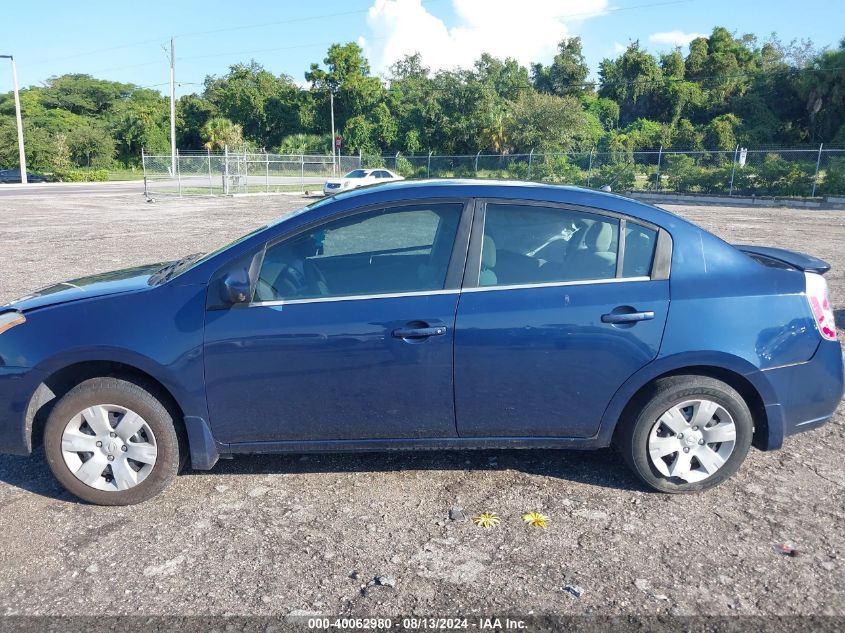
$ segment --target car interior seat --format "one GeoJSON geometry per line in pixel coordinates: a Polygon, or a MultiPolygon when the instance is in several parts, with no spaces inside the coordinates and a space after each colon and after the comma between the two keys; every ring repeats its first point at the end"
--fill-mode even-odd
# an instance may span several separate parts
{"type": "Polygon", "coordinates": [[[489,235],[485,235],[483,239],[481,262],[481,267],[479,281],[479,286],[492,286],[498,284],[498,279],[494,269],[495,269],[497,261],[497,250],[495,242],[489,235]]]}
{"type": "Polygon", "coordinates": [[[567,257],[568,276],[572,279],[599,279],[615,277],[616,253],[613,247],[614,239],[613,225],[607,222],[595,221],[586,231],[583,238],[583,247],[578,248],[567,257]]]}

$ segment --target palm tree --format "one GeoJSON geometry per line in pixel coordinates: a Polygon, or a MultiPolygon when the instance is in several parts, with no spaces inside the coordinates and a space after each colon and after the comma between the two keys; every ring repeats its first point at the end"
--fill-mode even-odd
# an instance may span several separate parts
{"type": "Polygon", "coordinates": [[[484,144],[491,148],[497,153],[505,153],[508,148],[509,140],[507,132],[507,125],[508,113],[504,108],[500,107],[491,110],[488,114],[487,119],[483,125],[482,133],[484,144]]]}
{"type": "Polygon", "coordinates": [[[243,144],[244,140],[242,126],[234,123],[230,120],[224,117],[215,117],[208,120],[204,125],[201,131],[201,135],[205,142],[203,146],[206,150],[219,149],[223,149],[227,146],[234,147],[243,144]]]}

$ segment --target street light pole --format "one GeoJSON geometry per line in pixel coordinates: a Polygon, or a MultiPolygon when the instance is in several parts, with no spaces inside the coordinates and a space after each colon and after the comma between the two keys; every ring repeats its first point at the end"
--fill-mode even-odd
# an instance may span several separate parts
{"type": "Polygon", "coordinates": [[[27,184],[27,173],[23,131],[19,93],[15,62],[12,55],[0,55],[0,58],[8,58],[11,62],[14,97],[16,112],[17,133],[21,179],[22,184],[27,184]]]}
{"type": "Polygon", "coordinates": [[[171,147],[171,176],[175,178],[177,170],[176,142],[175,129],[175,61],[174,38],[171,38],[170,43],[170,125],[171,147]]]}
{"type": "Polygon", "coordinates": [[[333,91],[330,87],[330,98],[331,120],[331,146],[332,150],[333,172],[333,176],[336,175],[336,162],[335,131],[334,110],[334,106],[333,91]]]}

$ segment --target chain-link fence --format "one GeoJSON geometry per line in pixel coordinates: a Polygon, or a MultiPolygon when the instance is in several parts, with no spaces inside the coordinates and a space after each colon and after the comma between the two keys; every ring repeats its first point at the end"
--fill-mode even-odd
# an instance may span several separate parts
{"type": "Polygon", "coordinates": [[[174,162],[170,155],[143,155],[146,195],[225,195],[243,193],[319,190],[328,178],[340,177],[352,169],[385,167],[406,178],[489,178],[531,180],[598,188],[609,186],[613,191],[626,192],[642,191],[726,196],[834,197],[845,196],[845,149],[824,148],[800,149],[776,148],[737,148],[731,151],[682,150],[624,151],[596,151],[557,153],[446,155],[367,155],[337,156],[223,152],[178,152],[174,162]]]}
{"type": "Polygon", "coordinates": [[[222,153],[177,151],[175,160],[169,155],[142,155],[144,174],[145,192],[148,197],[167,195],[227,195],[249,193],[275,193],[308,189],[321,190],[326,179],[341,175],[360,166],[361,156],[338,156],[333,159],[331,155],[286,155],[263,153],[240,153],[226,151],[222,153]]]}

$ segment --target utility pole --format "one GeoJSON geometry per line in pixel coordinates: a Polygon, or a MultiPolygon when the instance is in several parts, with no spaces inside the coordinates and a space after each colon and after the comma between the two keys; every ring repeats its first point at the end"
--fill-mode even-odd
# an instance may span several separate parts
{"type": "Polygon", "coordinates": [[[331,120],[331,140],[333,168],[332,169],[333,176],[336,175],[336,164],[335,131],[333,90],[332,91],[330,87],[330,98],[331,120]]]}
{"type": "Polygon", "coordinates": [[[21,180],[22,185],[27,183],[27,172],[22,122],[18,83],[17,79],[15,62],[12,55],[0,55],[0,58],[8,58],[11,62],[13,84],[14,98],[16,113],[17,134],[21,180]]]}
{"type": "Polygon", "coordinates": [[[170,126],[171,148],[171,176],[175,176],[177,171],[176,141],[175,132],[175,57],[174,38],[171,36],[170,43],[170,126]]]}

